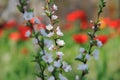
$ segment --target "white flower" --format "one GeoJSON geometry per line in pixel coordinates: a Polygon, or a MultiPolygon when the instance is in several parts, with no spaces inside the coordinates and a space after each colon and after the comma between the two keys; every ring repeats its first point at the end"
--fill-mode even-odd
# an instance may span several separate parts
{"type": "Polygon", "coordinates": [[[76,74],[75,80],[79,80],[79,76],[77,75],[76,74]]]}
{"type": "Polygon", "coordinates": [[[62,62],[63,66],[62,67],[66,73],[67,72],[68,72],[72,70],[71,66],[66,63],[67,62],[62,62]]]}
{"type": "Polygon", "coordinates": [[[46,37],[47,35],[47,33],[46,33],[44,28],[41,28],[40,31],[41,35],[46,37]]]}
{"type": "Polygon", "coordinates": [[[44,43],[47,48],[51,47],[52,44],[53,46],[53,42],[50,40],[46,39],[45,38],[44,43]]]}
{"type": "Polygon", "coordinates": [[[47,49],[51,51],[54,49],[54,45],[53,44],[47,49]]]}
{"type": "Polygon", "coordinates": [[[58,61],[56,61],[54,62],[54,66],[59,68],[61,65],[61,63],[59,59],[58,61]]]}
{"type": "Polygon", "coordinates": [[[23,16],[25,20],[31,20],[33,17],[33,12],[28,12],[26,10],[23,16]]]}
{"type": "Polygon", "coordinates": [[[75,58],[78,59],[82,59],[82,54],[81,53],[75,58]]]}
{"type": "Polygon", "coordinates": [[[95,49],[93,52],[93,57],[97,60],[99,57],[99,50],[95,49]]]}
{"type": "Polygon", "coordinates": [[[57,32],[55,33],[59,36],[63,36],[63,33],[61,31],[59,25],[56,29],[57,32]]]}
{"type": "Polygon", "coordinates": [[[49,72],[53,72],[54,68],[52,65],[50,66],[48,66],[48,70],[49,72]]]}
{"type": "Polygon", "coordinates": [[[57,39],[56,43],[60,46],[64,46],[65,42],[63,40],[57,39]]]}
{"type": "Polygon", "coordinates": [[[68,80],[66,77],[59,73],[59,79],[62,80],[68,80]]]}
{"type": "Polygon", "coordinates": [[[52,37],[54,34],[54,32],[50,32],[47,36],[48,37],[52,37]]]}
{"type": "Polygon", "coordinates": [[[57,11],[58,9],[58,8],[54,3],[53,8],[53,10],[57,11]]]}
{"type": "Polygon", "coordinates": [[[25,37],[30,37],[31,33],[30,30],[27,30],[25,34],[25,37]]]}
{"type": "Polygon", "coordinates": [[[50,24],[49,23],[46,27],[46,29],[50,31],[51,30],[53,29],[53,26],[50,24]]]}
{"type": "Polygon", "coordinates": [[[85,52],[85,48],[80,48],[79,52],[80,50],[80,53],[84,53],[85,52]]]}
{"type": "Polygon", "coordinates": [[[58,52],[56,53],[59,59],[62,59],[63,54],[64,56],[63,52],[58,52]]]}
{"type": "Polygon", "coordinates": [[[97,39],[96,42],[97,40],[97,45],[98,47],[102,47],[103,45],[101,41],[97,39]]]}
{"type": "Polygon", "coordinates": [[[47,79],[50,80],[55,80],[54,76],[51,76],[47,79]]]}
{"type": "Polygon", "coordinates": [[[86,54],[85,58],[88,60],[90,60],[90,55],[88,54],[86,54]]]}
{"type": "Polygon", "coordinates": [[[78,70],[87,70],[88,69],[88,65],[86,64],[79,64],[78,66],[78,70]]]}
{"type": "Polygon", "coordinates": [[[50,54],[46,53],[43,57],[42,55],[42,59],[47,63],[49,63],[53,62],[52,55],[53,54],[50,54]]]}
{"type": "Polygon", "coordinates": [[[52,20],[56,20],[58,17],[59,16],[53,15],[52,16],[52,20]]]}
{"type": "Polygon", "coordinates": [[[33,41],[32,39],[34,45],[37,44],[38,44],[38,40],[34,38],[33,37],[33,41]]]}

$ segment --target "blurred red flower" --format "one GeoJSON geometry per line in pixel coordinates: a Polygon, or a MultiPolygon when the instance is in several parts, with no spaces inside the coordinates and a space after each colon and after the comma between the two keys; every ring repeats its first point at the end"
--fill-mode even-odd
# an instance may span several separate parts
{"type": "Polygon", "coordinates": [[[87,21],[85,21],[81,22],[81,26],[80,24],[82,30],[86,30],[88,28],[88,24],[87,21]]]}
{"type": "Polygon", "coordinates": [[[2,37],[4,33],[3,29],[0,29],[0,37],[2,37]]]}
{"type": "Polygon", "coordinates": [[[28,26],[20,25],[18,28],[18,29],[20,33],[22,41],[23,40],[27,40],[29,38],[25,36],[27,31],[29,30],[32,34],[32,31],[30,27],[28,26]]]}
{"type": "Polygon", "coordinates": [[[16,41],[20,40],[20,33],[18,32],[12,32],[11,34],[10,32],[9,38],[10,40],[14,41],[18,42],[16,41]]]}
{"type": "Polygon", "coordinates": [[[83,44],[87,42],[88,40],[88,35],[84,34],[75,34],[74,36],[73,34],[73,39],[76,43],[83,44]]]}
{"type": "Polygon", "coordinates": [[[11,28],[15,27],[17,24],[16,20],[13,19],[8,21],[4,24],[4,28],[8,29],[11,28]]]}
{"type": "Polygon", "coordinates": [[[72,22],[77,20],[78,19],[83,20],[81,21],[86,21],[87,19],[86,20],[86,15],[84,11],[80,10],[76,10],[68,14],[66,18],[68,22],[69,21],[72,22]]]}
{"type": "Polygon", "coordinates": [[[103,43],[101,44],[105,44],[108,40],[110,38],[106,35],[100,35],[95,38],[99,40],[103,43]]]}
{"type": "Polygon", "coordinates": [[[114,28],[115,29],[119,27],[120,23],[120,21],[118,20],[111,20],[108,24],[110,28],[114,28]]]}

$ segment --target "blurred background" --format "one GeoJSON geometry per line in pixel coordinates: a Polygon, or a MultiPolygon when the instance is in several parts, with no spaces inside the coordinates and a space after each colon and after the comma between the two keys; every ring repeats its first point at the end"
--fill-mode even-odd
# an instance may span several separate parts
{"type": "MultiPolygon", "coordinates": [[[[31,62],[31,61],[33,57],[31,56],[35,53],[31,39],[26,38],[25,35],[25,30],[29,30],[23,26],[24,22],[23,15],[17,10],[16,5],[19,2],[16,0],[0,0],[0,80],[35,80],[36,78],[33,73],[34,73],[35,69],[35,64],[31,62]]],[[[59,9],[56,14],[59,16],[60,21],[59,25],[60,25],[62,30],[64,33],[64,37],[61,37],[65,40],[66,44],[65,47],[61,49],[64,53],[65,54],[64,59],[64,60],[68,61],[68,63],[72,65],[73,69],[73,71],[65,74],[69,79],[69,80],[73,80],[75,79],[75,75],[81,73],[80,71],[76,71],[79,62],[78,62],[73,59],[79,54],[79,48],[82,47],[88,48],[88,43],[89,39],[87,35],[87,32],[91,30],[91,24],[88,22],[91,20],[95,20],[96,18],[97,11],[98,7],[97,4],[99,0],[55,0],[56,4],[57,4],[59,9]]],[[[106,0],[107,3],[103,13],[102,12],[101,20],[100,18],[101,22],[100,30],[98,33],[98,39],[101,40],[104,45],[103,46],[100,50],[99,60],[96,60],[92,59],[88,62],[90,71],[88,75],[86,75],[87,79],[85,80],[120,80],[120,57],[119,59],[120,53],[120,0],[106,0]]],[[[33,9],[34,7],[35,15],[35,16],[39,16],[44,24],[42,26],[48,22],[46,16],[42,15],[43,11],[42,11],[41,7],[44,6],[44,0],[30,0],[30,5],[33,9]]]]}

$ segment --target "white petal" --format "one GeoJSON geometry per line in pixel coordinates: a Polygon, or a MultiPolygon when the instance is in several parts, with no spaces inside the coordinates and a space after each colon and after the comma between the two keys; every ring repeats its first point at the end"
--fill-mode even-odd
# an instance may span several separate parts
{"type": "Polygon", "coordinates": [[[48,70],[49,72],[53,72],[54,68],[52,65],[50,66],[48,66],[48,70]]]}
{"type": "Polygon", "coordinates": [[[64,46],[65,42],[63,40],[57,39],[56,43],[60,46],[64,46]]]}
{"type": "Polygon", "coordinates": [[[47,79],[50,80],[55,80],[54,76],[51,76],[47,79]]]}
{"type": "Polygon", "coordinates": [[[46,29],[50,31],[51,30],[53,29],[53,26],[50,24],[49,23],[46,27],[46,29]]]}
{"type": "Polygon", "coordinates": [[[80,48],[80,53],[83,53],[85,50],[85,48],[80,48]]]}
{"type": "Polygon", "coordinates": [[[25,20],[31,20],[33,17],[33,12],[28,12],[26,10],[23,16],[25,20]]]}
{"type": "Polygon", "coordinates": [[[61,74],[59,74],[59,79],[62,80],[68,80],[66,77],[61,74]]]}

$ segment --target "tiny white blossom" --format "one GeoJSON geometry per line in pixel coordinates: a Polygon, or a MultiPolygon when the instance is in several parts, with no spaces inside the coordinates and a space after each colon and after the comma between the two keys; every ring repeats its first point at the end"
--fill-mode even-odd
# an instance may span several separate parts
{"type": "Polygon", "coordinates": [[[57,32],[55,33],[59,36],[63,36],[63,33],[61,31],[59,25],[56,29],[57,32]]]}
{"type": "Polygon", "coordinates": [[[79,52],[80,50],[80,53],[84,53],[85,52],[85,48],[80,48],[79,52]]]}
{"type": "Polygon", "coordinates": [[[64,46],[65,42],[63,40],[57,39],[56,43],[60,46],[64,46]]]}
{"type": "Polygon", "coordinates": [[[99,57],[99,50],[95,49],[93,52],[93,57],[97,60],[99,57]]]}
{"type": "Polygon", "coordinates": [[[75,58],[79,59],[82,59],[82,54],[81,53],[75,58]]]}
{"type": "Polygon", "coordinates": [[[52,16],[52,20],[56,20],[58,17],[59,16],[53,15],[52,16]]]}
{"type": "Polygon", "coordinates": [[[88,65],[86,64],[79,64],[78,66],[78,70],[87,70],[88,69],[88,65]]]}
{"type": "Polygon", "coordinates": [[[97,39],[96,42],[97,40],[97,45],[98,47],[102,47],[103,45],[101,41],[97,39]]]}
{"type": "Polygon", "coordinates": [[[79,76],[77,74],[75,77],[75,80],[79,80],[79,76]]]}
{"type": "Polygon", "coordinates": [[[68,80],[66,77],[59,73],[59,79],[62,80],[68,80]]]}
{"type": "Polygon", "coordinates": [[[53,72],[54,68],[52,65],[50,66],[48,66],[48,70],[49,72],[53,72]]]}
{"type": "Polygon", "coordinates": [[[49,23],[46,27],[46,29],[50,31],[51,30],[53,29],[53,26],[50,24],[49,23]]]}
{"type": "Polygon", "coordinates": [[[51,46],[47,49],[51,51],[54,49],[54,45],[52,44],[53,45],[49,45],[51,46]]]}
{"type": "Polygon", "coordinates": [[[50,54],[46,53],[43,57],[42,55],[42,59],[47,63],[49,63],[53,62],[52,55],[53,54],[50,54]]]}
{"type": "Polygon", "coordinates": [[[30,30],[27,30],[25,34],[25,37],[30,37],[31,33],[30,30]]]}
{"type": "Polygon", "coordinates": [[[47,34],[47,37],[52,37],[54,34],[54,32],[49,32],[49,34],[47,34]]]}
{"type": "Polygon", "coordinates": [[[58,61],[56,61],[54,62],[54,66],[59,68],[61,65],[61,63],[59,59],[58,61]]]}
{"type": "Polygon", "coordinates": [[[66,63],[67,62],[62,62],[63,66],[62,67],[66,73],[67,72],[68,72],[72,70],[71,66],[66,63]]]}
{"type": "Polygon", "coordinates": [[[42,28],[41,27],[40,32],[42,36],[47,36],[47,33],[46,33],[44,28],[42,28]]]}
{"type": "Polygon", "coordinates": [[[64,56],[63,52],[58,52],[56,53],[59,59],[62,59],[63,54],[64,56]]]}
{"type": "Polygon", "coordinates": [[[25,11],[23,16],[25,20],[31,20],[33,17],[33,12],[29,12],[25,11]]]}
{"type": "Polygon", "coordinates": [[[57,11],[58,9],[58,8],[54,3],[53,8],[53,10],[57,11]]]}
{"type": "Polygon", "coordinates": [[[55,80],[54,76],[51,76],[47,79],[50,80],[55,80]]]}
{"type": "Polygon", "coordinates": [[[88,60],[90,60],[90,55],[88,54],[86,54],[85,58],[88,60]]]}

